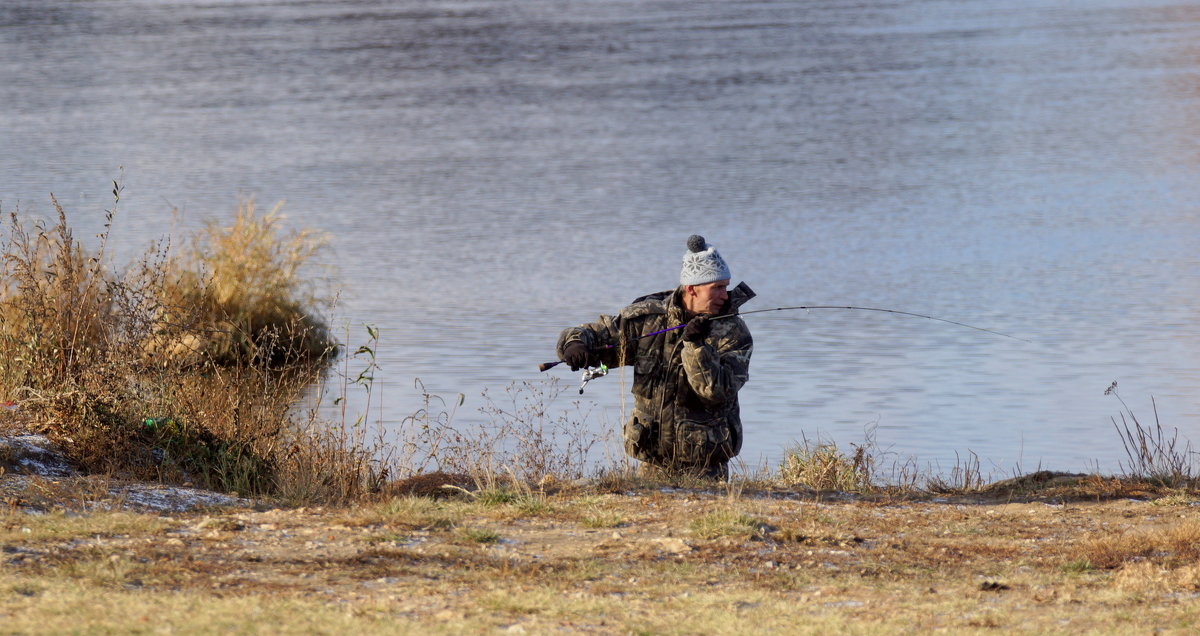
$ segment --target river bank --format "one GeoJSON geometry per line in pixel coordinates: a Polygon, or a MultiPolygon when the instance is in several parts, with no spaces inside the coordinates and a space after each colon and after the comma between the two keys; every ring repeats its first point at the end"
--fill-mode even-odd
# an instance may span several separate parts
{"type": "Polygon", "coordinates": [[[53,492],[74,494],[32,513],[11,498],[0,516],[0,617],[4,633],[833,633],[1001,632],[1020,633],[1193,633],[1200,622],[1200,507],[1194,495],[1111,490],[1103,494],[1104,481],[1093,477],[1088,496],[1078,486],[965,497],[866,497],[776,488],[748,482],[708,487],[674,487],[609,477],[538,491],[426,489],[424,497],[397,491],[351,506],[291,508],[242,501],[223,506],[203,505],[181,512],[89,504],[81,477],[39,478],[44,507],[53,492]]]}

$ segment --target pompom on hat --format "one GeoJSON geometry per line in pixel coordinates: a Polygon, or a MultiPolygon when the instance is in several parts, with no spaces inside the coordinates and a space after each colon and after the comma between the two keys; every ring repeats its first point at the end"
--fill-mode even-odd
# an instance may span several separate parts
{"type": "Polygon", "coordinates": [[[728,266],[715,247],[707,243],[701,235],[692,235],[687,239],[688,252],[683,256],[683,260],[680,280],[681,285],[701,285],[718,281],[730,279],[731,275],[728,266]]]}

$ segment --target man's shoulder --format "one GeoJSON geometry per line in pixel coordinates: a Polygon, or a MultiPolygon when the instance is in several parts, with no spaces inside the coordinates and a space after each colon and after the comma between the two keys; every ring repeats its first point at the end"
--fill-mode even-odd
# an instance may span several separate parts
{"type": "Polygon", "coordinates": [[[645,295],[637,298],[624,308],[621,312],[622,317],[629,318],[667,313],[669,304],[669,300],[675,289],[645,295]]]}
{"type": "Polygon", "coordinates": [[[633,300],[630,305],[634,305],[645,302],[655,302],[662,303],[666,301],[675,290],[674,288],[667,290],[644,295],[633,300]]]}

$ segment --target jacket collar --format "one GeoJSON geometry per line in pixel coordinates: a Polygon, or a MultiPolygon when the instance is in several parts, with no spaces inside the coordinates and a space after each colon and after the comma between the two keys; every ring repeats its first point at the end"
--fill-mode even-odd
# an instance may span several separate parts
{"type": "MultiPolygon", "coordinates": [[[[725,307],[716,315],[724,315],[737,314],[741,306],[757,295],[745,282],[740,282],[737,286],[729,290],[729,297],[725,307]]],[[[680,320],[686,313],[682,301],[684,287],[680,286],[670,293],[666,305],[670,314],[680,320]]]]}
{"type": "Polygon", "coordinates": [[[747,302],[755,297],[756,293],[744,282],[740,282],[735,288],[729,292],[729,300],[726,311],[721,313],[737,313],[740,307],[747,302]]]}

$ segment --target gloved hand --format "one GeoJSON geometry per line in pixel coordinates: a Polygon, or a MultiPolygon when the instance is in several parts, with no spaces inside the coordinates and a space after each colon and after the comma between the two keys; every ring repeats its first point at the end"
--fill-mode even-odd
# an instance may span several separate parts
{"type": "Polygon", "coordinates": [[[565,346],[563,353],[562,360],[569,365],[573,372],[585,367],[591,366],[591,356],[588,349],[582,341],[573,341],[565,346]]]}
{"type": "Polygon", "coordinates": [[[710,333],[712,324],[708,315],[698,315],[687,323],[684,329],[683,339],[698,345],[702,344],[710,333]]]}

